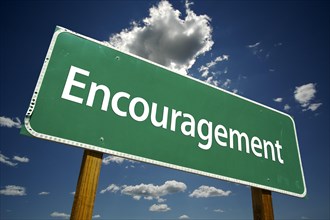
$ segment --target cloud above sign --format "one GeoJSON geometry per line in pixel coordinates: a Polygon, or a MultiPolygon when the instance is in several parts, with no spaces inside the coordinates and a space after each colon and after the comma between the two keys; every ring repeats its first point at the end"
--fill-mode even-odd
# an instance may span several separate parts
{"type": "Polygon", "coordinates": [[[6,127],[10,128],[14,127],[17,128],[21,128],[21,122],[19,118],[17,117],[14,119],[9,118],[4,116],[0,116],[0,127],[6,127]],[[16,118],[16,122],[15,120],[16,118]]]}
{"type": "Polygon", "coordinates": [[[121,32],[110,37],[109,43],[116,48],[135,54],[152,61],[158,63],[183,74],[187,74],[187,70],[195,63],[197,57],[211,50],[213,44],[212,35],[212,28],[210,24],[210,18],[206,15],[196,15],[190,8],[191,3],[186,1],[185,7],[185,17],[180,18],[181,12],[177,10],[167,1],[160,1],[158,5],[149,9],[149,17],[144,18],[141,25],[137,22],[133,22],[130,28],[122,30],[121,32]]]}
{"type": "Polygon", "coordinates": [[[309,83],[304,85],[296,87],[295,91],[294,92],[294,97],[296,101],[300,104],[303,109],[304,107],[303,111],[312,110],[310,111],[315,111],[323,104],[321,103],[311,103],[314,98],[315,98],[316,90],[316,84],[314,83],[309,83]]]}

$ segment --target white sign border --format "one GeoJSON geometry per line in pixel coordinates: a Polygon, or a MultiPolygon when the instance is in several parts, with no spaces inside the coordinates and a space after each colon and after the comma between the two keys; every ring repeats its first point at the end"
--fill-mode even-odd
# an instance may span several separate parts
{"type": "Polygon", "coordinates": [[[165,167],[183,171],[218,179],[254,187],[272,191],[297,197],[302,198],[306,196],[307,192],[304,175],[302,163],[300,155],[299,147],[295,124],[293,118],[289,115],[285,113],[248,99],[233,93],[227,91],[199,80],[187,75],[183,75],[163,66],[133,54],[119,50],[113,47],[107,42],[101,42],[86,36],[77,33],[62,27],[56,25],[56,30],[53,36],[43,65],[28,109],[24,121],[25,127],[30,134],[35,137],[61,143],[71,145],[82,148],[101,152],[129,159],[148,163],[165,167]],[[263,185],[215,174],[180,166],[158,161],[128,154],[91,145],[54,136],[49,135],[37,132],[31,127],[30,121],[38,96],[43,80],[57,37],[64,32],[69,33],[112,49],[136,58],[145,62],[147,62],[176,74],[180,75],[208,86],[237,97],[252,103],[274,111],[290,118],[293,124],[298,154],[304,188],[304,192],[300,194],[263,185]]]}

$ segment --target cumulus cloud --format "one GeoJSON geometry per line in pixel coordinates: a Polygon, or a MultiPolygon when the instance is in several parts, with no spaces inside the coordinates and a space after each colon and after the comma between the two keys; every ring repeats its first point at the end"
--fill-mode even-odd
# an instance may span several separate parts
{"type": "Polygon", "coordinates": [[[0,194],[2,195],[13,196],[24,196],[26,195],[26,191],[25,187],[13,185],[9,185],[5,186],[5,188],[0,190],[0,194]]]}
{"type": "Polygon", "coordinates": [[[120,187],[114,184],[112,184],[110,185],[106,188],[100,191],[101,194],[104,194],[106,192],[110,192],[114,193],[120,190],[120,187]]]}
{"type": "Polygon", "coordinates": [[[0,154],[0,162],[5,164],[9,166],[13,166],[12,167],[17,165],[18,164],[11,161],[10,160],[10,159],[1,153],[0,154]]]}
{"type": "Polygon", "coordinates": [[[183,215],[178,218],[180,219],[189,219],[191,218],[187,215],[183,215]]]}
{"type": "Polygon", "coordinates": [[[47,192],[42,192],[38,193],[38,195],[49,195],[51,193],[47,192]]]}
{"type": "Polygon", "coordinates": [[[217,209],[213,210],[215,212],[221,213],[225,212],[221,209],[217,209]]]}
{"type": "Polygon", "coordinates": [[[14,156],[13,159],[13,160],[23,163],[28,163],[29,162],[29,158],[25,157],[14,156]]]}
{"type": "Polygon", "coordinates": [[[137,22],[133,22],[130,28],[122,30],[121,32],[110,37],[109,44],[120,49],[140,56],[165,66],[173,70],[178,71],[183,74],[187,74],[187,70],[195,63],[197,57],[211,50],[213,44],[212,35],[212,28],[210,24],[210,18],[206,15],[197,15],[190,7],[191,3],[186,0],[185,9],[185,14],[182,19],[181,11],[176,10],[168,1],[164,0],[149,9],[149,16],[143,19],[141,23],[137,22]]]}
{"type": "Polygon", "coordinates": [[[21,128],[21,122],[19,118],[17,117],[14,119],[9,118],[4,116],[0,116],[0,127],[7,127],[11,128],[13,127],[17,128],[21,128]],[[15,120],[16,118],[16,122],[15,120]]]}
{"type": "Polygon", "coordinates": [[[98,214],[93,216],[92,215],[92,219],[102,218],[100,217],[102,216],[98,214]]]}
{"type": "Polygon", "coordinates": [[[50,216],[56,218],[69,219],[70,217],[70,215],[68,214],[55,211],[56,212],[51,213],[50,216]]]}
{"type": "Polygon", "coordinates": [[[295,91],[294,92],[294,96],[297,102],[299,102],[303,107],[307,107],[312,99],[315,97],[316,90],[315,88],[316,84],[310,83],[308,84],[296,87],[295,91]]]}
{"type": "Polygon", "coordinates": [[[194,190],[189,196],[190,197],[201,198],[218,197],[225,196],[229,196],[231,192],[232,191],[224,191],[221,189],[216,189],[218,188],[203,185],[199,187],[199,188],[194,190]]]}
{"type": "Polygon", "coordinates": [[[279,97],[278,98],[274,98],[273,101],[278,102],[279,102],[279,103],[283,101],[283,98],[279,97]]]}
{"type": "Polygon", "coordinates": [[[125,185],[121,187],[123,188],[121,191],[122,194],[132,196],[132,198],[136,200],[140,200],[142,197],[147,200],[158,199],[158,201],[160,197],[165,196],[169,194],[172,194],[185,191],[187,187],[186,184],[173,180],[171,181],[166,181],[163,185],[157,186],[159,185],[147,184],[143,184],[132,186],[127,186],[125,185]]]}
{"type": "Polygon", "coordinates": [[[315,111],[323,104],[321,103],[311,103],[311,102],[315,97],[316,92],[317,94],[316,88],[316,84],[314,83],[309,83],[304,85],[296,87],[296,88],[294,92],[294,97],[297,102],[304,108],[303,111],[312,110],[310,111],[315,111]]]}
{"type": "Polygon", "coordinates": [[[169,208],[167,204],[156,204],[152,205],[149,209],[149,211],[156,212],[166,212],[172,209],[170,208],[169,208]]]}

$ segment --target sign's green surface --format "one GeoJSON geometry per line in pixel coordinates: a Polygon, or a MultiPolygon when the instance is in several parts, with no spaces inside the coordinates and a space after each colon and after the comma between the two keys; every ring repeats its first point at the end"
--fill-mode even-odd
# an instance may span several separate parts
{"type": "Polygon", "coordinates": [[[55,32],[25,119],[25,133],[33,136],[137,160],[252,186],[300,197],[307,195],[294,123],[290,116],[270,108],[214,87],[189,77],[178,74],[158,65],[132,55],[117,50],[103,43],[58,27],[55,32]]]}

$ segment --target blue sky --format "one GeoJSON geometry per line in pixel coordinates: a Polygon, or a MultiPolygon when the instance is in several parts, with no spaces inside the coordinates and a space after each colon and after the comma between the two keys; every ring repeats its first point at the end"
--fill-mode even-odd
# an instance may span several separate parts
{"type": "MultiPolygon", "coordinates": [[[[169,66],[194,77],[276,109],[290,114],[295,120],[308,193],[304,199],[273,193],[274,214],[276,219],[329,219],[329,135],[330,131],[329,106],[330,61],[329,6],[326,1],[272,1],[268,2],[240,1],[195,1],[187,6],[185,1],[169,1],[167,12],[171,22],[160,23],[159,15],[160,1],[1,1],[1,8],[7,13],[1,13],[1,49],[0,160],[0,219],[67,219],[70,214],[83,151],[82,149],[20,135],[19,130],[40,72],[55,26],[59,25],[101,41],[107,41],[124,50],[135,52],[166,65],[171,61],[176,65],[169,66]],[[168,37],[165,32],[177,32],[179,37],[188,27],[198,29],[192,35],[191,41],[179,55],[175,53],[176,44],[171,45],[151,44],[156,36],[168,37]],[[147,53],[145,47],[135,45],[158,46],[160,53],[147,53]],[[161,31],[144,34],[151,27],[161,27],[161,31]],[[184,22],[186,29],[181,29],[174,25],[176,21],[184,22]],[[131,44],[124,36],[134,36],[136,41],[131,44]],[[192,17],[190,27],[186,19],[190,12],[192,17]],[[175,17],[175,10],[181,11],[180,17],[175,17]],[[199,39],[205,39],[204,43],[196,45],[199,39]],[[149,14],[149,8],[154,8],[154,15],[149,14]]],[[[252,219],[251,191],[249,187],[143,163],[134,163],[104,155],[94,210],[94,219],[177,219],[181,218],[200,219],[252,219]],[[150,191],[147,197],[138,197],[142,190],[150,191]],[[175,192],[169,190],[170,186],[175,186],[175,192]]]]}

